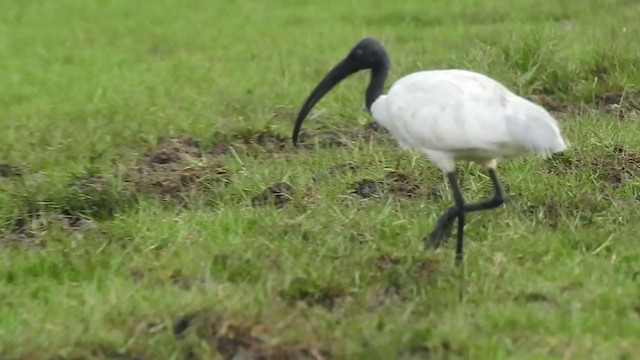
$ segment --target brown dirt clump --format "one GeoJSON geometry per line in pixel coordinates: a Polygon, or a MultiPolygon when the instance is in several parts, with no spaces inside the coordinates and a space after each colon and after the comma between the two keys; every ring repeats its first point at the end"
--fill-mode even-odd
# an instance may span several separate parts
{"type": "Polygon", "coordinates": [[[288,144],[288,139],[282,135],[274,133],[270,131],[262,131],[255,133],[248,133],[239,137],[244,145],[252,146],[256,146],[267,152],[273,152],[282,151],[288,144]]]}
{"type": "Polygon", "coordinates": [[[75,234],[95,229],[95,224],[88,220],[80,217],[68,215],[48,213],[43,213],[23,218],[19,218],[5,229],[0,229],[0,247],[5,246],[14,246],[18,245],[30,247],[37,247],[41,245],[41,240],[44,235],[52,231],[63,231],[75,234]]]}
{"type": "Polygon", "coordinates": [[[220,132],[216,132],[213,136],[214,140],[204,152],[216,158],[220,158],[225,156],[232,152],[245,154],[254,155],[258,155],[264,153],[275,153],[284,151],[287,147],[289,143],[288,138],[280,134],[272,132],[271,130],[261,130],[245,129],[232,134],[228,134],[220,132]]]}
{"type": "Polygon", "coordinates": [[[421,191],[421,187],[419,183],[416,179],[405,173],[400,172],[396,171],[391,171],[384,176],[384,183],[388,186],[388,191],[394,194],[403,196],[408,197],[414,197],[420,195],[421,191]]]}
{"type": "Polygon", "coordinates": [[[388,130],[387,130],[382,126],[378,123],[374,121],[373,121],[364,125],[360,131],[360,133],[364,135],[365,138],[374,136],[377,134],[389,134],[388,130]]]}
{"type": "Polygon", "coordinates": [[[201,312],[183,316],[174,323],[173,330],[175,337],[182,338],[192,331],[208,344],[210,348],[218,353],[223,359],[270,360],[300,359],[309,360],[327,360],[332,358],[331,353],[327,350],[312,344],[296,343],[290,343],[272,344],[264,326],[245,324],[230,320],[222,316],[201,312]]]}
{"type": "Polygon", "coordinates": [[[605,112],[613,114],[622,119],[632,115],[636,115],[640,114],[640,91],[630,91],[628,92],[613,92],[596,95],[595,102],[597,107],[604,110],[605,112]]]}
{"type": "Polygon", "coordinates": [[[180,199],[183,192],[188,191],[208,191],[218,185],[227,183],[227,172],[212,154],[202,151],[197,140],[187,137],[180,137],[176,138],[165,138],[161,140],[157,148],[137,165],[129,168],[124,175],[124,182],[138,192],[150,192],[166,198],[180,199]]]}
{"type": "Polygon", "coordinates": [[[513,300],[518,302],[533,303],[539,303],[554,304],[557,302],[547,295],[543,293],[537,292],[528,292],[526,293],[518,294],[513,300]]]}
{"type": "Polygon", "coordinates": [[[558,175],[573,172],[587,172],[594,175],[607,184],[614,186],[621,186],[631,179],[640,175],[640,151],[634,149],[630,149],[622,145],[615,145],[606,153],[598,155],[590,159],[586,158],[576,159],[567,154],[556,154],[546,161],[547,167],[547,171],[558,175]]]}
{"type": "Polygon", "coordinates": [[[20,167],[14,165],[3,163],[4,164],[0,164],[0,178],[4,178],[17,177],[21,176],[25,173],[24,172],[20,167]]]}
{"type": "Polygon", "coordinates": [[[305,129],[300,132],[299,137],[299,147],[306,149],[314,148],[317,143],[320,148],[331,148],[348,146],[353,140],[350,135],[349,132],[329,130],[324,130],[314,131],[305,129]]]}
{"type": "Polygon", "coordinates": [[[370,198],[380,196],[381,190],[379,182],[369,179],[363,179],[354,184],[354,188],[351,192],[363,198],[370,198]]]}
{"type": "Polygon", "coordinates": [[[289,184],[285,182],[277,182],[268,187],[264,190],[252,198],[252,204],[254,207],[258,206],[262,206],[270,204],[275,206],[277,208],[282,208],[286,205],[292,200],[294,195],[294,191],[293,187],[289,184]]]}
{"type": "Polygon", "coordinates": [[[188,137],[180,136],[182,137],[171,138],[161,137],[156,148],[147,158],[147,163],[160,164],[165,164],[176,163],[182,161],[185,155],[195,158],[202,156],[202,153],[199,142],[195,139],[188,137]]]}
{"type": "Polygon", "coordinates": [[[545,160],[547,167],[547,172],[552,173],[558,175],[564,174],[568,172],[573,171],[578,164],[578,162],[571,157],[564,153],[558,153],[554,154],[545,160]]]}
{"type": "Polygon", "coordinates": [[[408,174],[396,171],[391,171],[383,176],[382,178],[376,180],[364,179],[355,183],[352,192],[363,198],[368,198],[381,196],[383,194],[390,194],[396,196],[410,198],[421,196],[425,194],[421,186],[417,180],[408,174]]]}
{"type": "Polygon", "coordinates": [[[640,169],[640,151],[629,149],[617,144],[613,148],[611,152],[603,156],[598,157],[592,160],[590,170],[599,175],[600,179],[614,186],[622,186],[629,180],[638,176],[640,169]]]}
{"type": "Polygon", "coordinates": [[[328,310],[332,310],[336,304],[338,300],[346,295],[346,291],[341,287],[335,284],[324,285],[312,280],[305,278],[295,278],[288,287],[280,292],[280,297],[290,305],[300,302],[302,302],[310,306],[320,306],[328,310]]]}
{"type": "Polygon", "coordinates": [[[383,138],[388,136],[388,131],[376,122],[371,122],[361,127],[355,128],[344,128],[335,130],[325,129],[316,131],[305,129],[300,132],[299,139],[300,147],[305,148],[313,148],[316,143],[322,148],[326,148],[343,147],[355,144],[360,141],[370,141],[377,136],[383,138]]]}
{"type": "Polygon", "coordinates": [[[313,176],[313,180],[316,181],[321,180],[321,179],[338,175],[344,174],[355,171],[358,168],[356,164],[352,162],[347,162],[343,163],[337,164],[317,173],[313,176]]]}

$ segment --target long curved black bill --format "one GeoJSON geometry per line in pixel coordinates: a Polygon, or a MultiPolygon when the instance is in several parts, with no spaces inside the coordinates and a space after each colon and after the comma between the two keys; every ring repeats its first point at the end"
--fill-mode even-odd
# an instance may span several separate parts
{"type": "Polygon", "coordinates": [[[347,77],[359,70],[351,63],[344,59],[334,66],[332,70],[324,77],[307,98],[298,115],[293,129],[292,138],[293,145],[296,146],[298,141],[299,134],[303,121],[316,103],[327,93],[340,82],[347,77]]]}

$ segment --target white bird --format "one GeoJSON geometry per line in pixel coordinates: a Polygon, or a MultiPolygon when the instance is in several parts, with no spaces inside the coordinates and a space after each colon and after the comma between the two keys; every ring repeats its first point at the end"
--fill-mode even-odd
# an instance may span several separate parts
{"type": "Polygon", "coordinates": [[[388,130],[402,148],[422,152],[446,174],[453,194],[455,205],[447,209],[439,219],[433,231],[425,239],[425,248],[436,248],[450,235],[453,223],[458,220],[455,263],[459,264],[463,256],[463,232],[465,220],[465,213],[496,208],[504,203],[505,195],[497,176],[496,167],[499,160],[535,153],[545,157],[567,149],[568,144],[563,137],[556,121],[544,108],[515,94],[498,82],[484,75],[466,70],[436,70],[416,72],[403,77],[393,84],[386,95],[382,94],[384,84],[389,72],[390,62],[387,52],[376,39],[366,38],[357,43],[346,57],[331,70],[309,95],[299,113],[293,131],[293,145],[297,144],[299,131],[306,116],[316,103],[337,84],[348,76],[360,70],[371,69],[371,78],[365,94],[365,104],[375,121],[388,130]],[[456,176],[455,165],[456,160],[473,161],[486,168],[494,188],[494,196],[487,200],[468,204],[464,201],[456,176]]]}

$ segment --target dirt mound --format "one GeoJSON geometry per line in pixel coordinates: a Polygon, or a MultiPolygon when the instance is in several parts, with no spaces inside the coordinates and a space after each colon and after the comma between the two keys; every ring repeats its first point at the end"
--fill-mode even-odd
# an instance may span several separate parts
{"type": "Polygon", "coordinates": [[[555,300],[549,296],[543,293],[539,292],[527,292],[523,293],[519,293],[514,297],[514,301],[518,302],[531,303],[537,303],[556,304],[555,300]]]}
{"type": "Polygon", "coordinates": [[[48,232],[57,230],[75,233],[95,229],[95,224],[89,220],[76,216],[47,213],[44,213],[17,219],[5,229],[0,229],[0,247],[5,246],[14,246],[18,245],[30,247],[36,247],[41,245],[41,237],[48,232]]]}
{"type": "Polygon", "coordinates": [[[214,132],[211,143],[205,151],[207,154],[217,158],[223,157],[233,152],[251,155],[255,155],[275,153],[284,151],[290,142],[288,138],[280,134],[275,133],[268,129],[264,130],[244,129],[231,134],[220,132],[214,132]]]}
{"type": "Polygon", "coordinates": [[[293,187],[289,184],[285,182],[277,182],[268,187],[264,190],[252,198],[252,204],[254,207],[268,205],[268,204],[273,205],[277,208],[281,208],[288,204],[292,200],[294,195],[294,191],[293,187]]]}
{"type": "Polygon", "coordinates": [[[320,130],[316,131],[305,129],[300,132],[299,137],[298,145],[300,148],[307,149],[313,148],[317,145],[321,148],[331,148],[348,146],[350,144],[355,140],[351,137],[349,132],[333,130],[320,130]]]}
{"type": "Polygon", "coordinates": [[[377,137],[383,138],[388,135],[388,131],[376,122],[371,122],[359,128],[345,128],[332,130],[328,129],[316,130],[316,131],[305,129],[300,132],[299,139],[299,147],[308,149],[315,147],[315,144],[322,148],[327,148],[342,147],[352,145],[360,141],[368,142],[377,137]]]}
{"type": "Polygon", "coordinates": [[[209,191],[221,184],[226,184],[228,180],[227,172],[214,155],[201,150],[199,142],[191,137],[179,137],[175,138],[162,138],[157,148],[136,165],[127,169],[123,178],[125,185],[131,187],[138,192],[154,193],[164,198],[180,199],[184,191],[209,191]]]}
{"type": "Polygon", "coordinates": [[[191,331],[204,341],[224,359],[269,360],[301,359],[310,360],[327,360],[332,358],[331,352],[310,344],[295,343],[271,344],[264,326],[258,325],[243,324],[233,321],[221,316],[204,312],[199,312],[181,317],[174,323],[173,332],[177,338],[183,338],[191,331]]]}
{"type": "Polygon", "coordinates": [[[596,95],[595,100],[595,104],[598,108],[603,110],[608,113],[614,114],[621,119],[632,115],[636,115],[640,114],[640,91],[631,91],[627,92],[615,92],[596,95]]]}
{"type": "Polygon", "coordinates": [[[351,192],[363,198],[370,198],[379,196],[382,192],[381,186],[379,182],[369,179],[362,179],[354,184],[354,188],[351,192]]]}
{"type": "Polygon", "coordinates": [[[24,171],[19,167],[14,165],[3,163],[5,164],[0,164],[0,178],[18,177],[23,175],[24,171]]]}
{"type": "Polygon", "coordinates": [[[602,180],[614,186],[623,186],[629,179],[636,177],[640,174],[640,151],[629,149],[617,144],[613,148],[611,152],[603,156],[598,157],[592,160],[590,166],[591,171],[598,174],[602,180]]]}
{"type": "Polygon", "coordinates": [[[285,148],[289,142],[287,138],[282,135],[273,133],[269,131],[263,131],[253,135],[244,137],[243,140],[244,144],[250,145],[253,144],[259,146],[268,152],[272,152],[279,151],[285,148]]]}
{"type": "Polygon", "coordinates": [[[396,171],[391,171],[381,178],[376,180],[368,179],[361,180],[354,184],[354,188],[351,192],[363,198],[379,197],[384,194],[389,194],[402,197],[412,198],[424,195],[424,192],[418,181],[410,175],[396,171]]]}
{"type": "Polygon", "coordinates": [[[622,186],[631,179],[640,175],[640,150],[630,149],[622,145],[613,145],[607,153],[601,154],[591,158],[581,158],[577,159],[565,154],[556,154],[546,160],[548,173],[561,174],[572,172],[587,172],[591,174],[595,174],[598,178],[607,184],[614,186],[622,186]]]}
{"type": "Polygon", "coordinates": [[[318,181],[322,179],[342,174],[345,174],[357,170],[358,166],[354,163],[350,162],[345,162],[347,163],[342,163],[334,165],[324,170],[319,172],[313,176],[313,181],[318,181]]]}

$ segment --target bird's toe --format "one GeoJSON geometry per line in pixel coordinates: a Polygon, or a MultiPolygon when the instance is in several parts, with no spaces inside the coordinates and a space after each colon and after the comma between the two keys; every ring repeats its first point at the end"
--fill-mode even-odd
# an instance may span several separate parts
{"type": "Polygon", "coordinates": [[[435,228],[430,234],[425,237],[424,242],[424,246],[425,250],[434,249],[439,248],[443,241],[445,242],[451,236],[453,227],[453,221],[449,221],[441,226],[435,228]]]}

